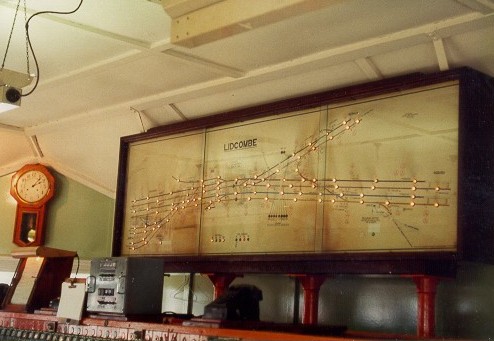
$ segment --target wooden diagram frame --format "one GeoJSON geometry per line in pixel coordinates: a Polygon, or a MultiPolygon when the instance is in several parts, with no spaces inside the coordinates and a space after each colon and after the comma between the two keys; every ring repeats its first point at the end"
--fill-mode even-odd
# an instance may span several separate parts
{"type": "MultiPolygon", "coordinates": [[[[465,102],[486,103],[487,95],[469,91],[471,84],[465,84],[467,79],[486,80],[484,76],[468,68],[428,75],[411,75],[333,91],[273,103],[186,122],[156,128],[146,133],[122,138],[121,144],[113,250],[115,256],[137,256],[148,255],[165,257],[174,264],[187,260],[188,264],[177,268],[185,270],[209,269],[210,262],[232,261],[238,265],[234,260],[247,261],[246,270],[266,272],[265,265],[280,261],[283,265],[274,272],[302,269],[306,272],[316,271],[333,272],[341,272],[348,271],[348,261],[353,262],[353,272],[367,272],[364,268],[355,267],[355,262],[360,264],[363,259],[373,259],[375,265],[368,270],[372,272],[381,272],[383,268],[390,267],[401,272],[442,272],[449,273],[453,271],[455,262],[459,257],[468,256],[471,251],[470,244],[478,242],[478,237],[466,233],[464,217],[466,211],[461,202],[465,187],[459,178],[471,172],[471,165],[465,165],[463,160],[466,154],[464,145],[469,123],[464,118],[465,102]],[[255,232],[242,233],[240,229],[236,234],[219,233],[214,228],[215,224],[228,220],[232,210],[225,209],[222,215],[211,224],[212,228],[205,237],[198,237],[199,231],[191,235],[183,232],[177,232],[172,242],[174,246],[187,241],[192,236],[193,241],[185,246],[180,246],[175,249],[169,246],[166,252],[157,251],[165,239],[162,234],[155,241],[159,246],[150,252],[132,252],[134,245],[147,248],[150,240],[146,239],[148,235],[154,236],[171,215],[162,213],[169,209],[172,213],[192,206],[196,200],[201,201],[202,209],[193,214],[188,214],[181,217],[183,226],[193,226],[198,220],[200,229],[209,222],[202,214],[203,210],[218,207],[222,204],[220,200],[211,200],[207,204],[201,195],[192,195],[200,188],[190,184],[203,182],[203,190],[209,186],[208,198],[227,198],[233,202],[240,199],[238,187],[231,183],[240,181],[238,177],[231,177],[228,192],[223,185],[226,179],[208,164],[217,163],[218,157],[207,159],[208,151],[212,149],[208,143],[215,138],[215,134],[226,134],[227,139],[220,139],[225,153],[233,149],[241,149],[248,150],[252,147],[257,147],[260,142],[251,132],[265,130],[272,134],[273,128],[280,124],[285,127],[296,127],[290,131],[290,136],[300,135],[297,129],[307,128],[310,124],[309,116],[315,116],[313,132],[338,135],[354,129],[360,120],[366,121],[367,110],[358,115],[350,116],[350,120],[344,120],[341,127],[332,126],[332,117],[328,118],[326,113],[341,105],[350,106],[354,103],[362,103],[420,92],[452,85],[457,88],[456,111],[453,115],[457,121],[453,139],[457,140],[455,147],[458,151],[450,155],[450,159],[458,158],[458,162],[446,170],[437,168],[427,170],[432,174],[448,174],[452,170],[459,172],[452,177],[453,187],[450,182],[432,186],[430,181],[426,185],[434,192],[440,191],[439,199],[431,199],[430,195],[422,195],[430,200],[416,205],[428,205],[432,207],[453,207],[442,216],[453,215],[454,221],[447,221],[448,229],[443,236],[454,235],[450,241],[438,247],[426,245],[415,248],[409,237],[404,238],[410,247],[391,243],[390,245],[370,247],[365,243],[354,248],[347,246],[336,250],[322,246],[318,241],[325,238],[326,232],[321,230],[316,223],[312,237],[316,242],[307,247],[299,249],[290,248],[268,249],[247,247],[238,251],[232,247],[221,250],[215,247],[229,241],[237,246],[243,244],[248,245],[254,238],[255,232]],[[174,170],[162,176],[181,184],[186,190],[169,189],[162,178],[151,188],[141,184],[132,184],[133,178],[149,176],[148,165],[152,165],[158,169],[165,169],[165,164],[174,170]],[[136,218],[139,222],[130,227],[126,218],[134,208],[129,208],[130,202],[136,202],[153,197],[153,191],[158,192],[157,203],[150,205],[148,201],[145,206],[146,214],[136,218]],[[150,151],[145,148],[135,160],[132,154],[135,146],[158,144],[166,143],[150,151]],[[159,150],[169,150],[163,164],[154,165],[153,155],[159,150]],[[199,176],[182,175],[181,170],[196,167],[201,168],[199,176]],[[172,160],[183,157],[191,162],[177,168],[172,160]],[[130,197],[129,184],[138,190],[139,196],[130,197]],[[154,211],[158,214],[162,214],[160,219],[152,220],[148,211],[154,211]],[[399,265],[398,258],[411,260],[407,265],[399,265]],[[438,270],[434,265],[434,260],[444,265],[443,270],[438,270]],[[216,246],[211,250],[204,247],[208,240],[216,246]],[[183,191],[184,196],[176,196],[177,191],[183,191]],[[204,185],[208,181],[214,182],[216,178],[216,184],[204,185]],[[193,146],[186,151],[183,146],[193,146]],[[168,204],[162,200],[168,196],[168,204]],[[212,173],[212,178],[203,177],[212,173]],[[331,265],[327,265],[327,260],[332,260],[331,265]],[[243,127],[249,132],[244,134],[243,127]],[[326,264],[321,268],[317,264],[326,264]],[[228,131],[235,132],[229,135],[228,131]]],[[[252,193],[259,193],[258,187],[253,187],[254,183],[260,182],[263,189],[273,185],[266,180],[286,165],[296,164],[288,157],[279,162],[268,162],[267,171],[256,169],[242,184],[249,187],[252,193]]],[[[322,144],[317,145],[318,136],[303,140],[302,148],[299,141],[280,153],[307,155],[313,147],[323,149],[322,144]]],[[[331,196],[355,196],[352,200],[348,199],[340,208],[349,203],[366,205],[370,210],[373,206],[367,201],[371,194],[348,191],[342,194],[332,189],[325,202],[331,202],[331,196]]],[[[379,219],[371,219],[364,215],[359,215],[357,220],[353,219],[351,225],[365,220],[365,230],[357,233],[373,236],[384,230],[379,219]]],[[[312,174],[321,175],[320,169],[324,161],[311,164],[312,170],[311,177],[297,170],[298,179],[320,187],[321,180],[312,174]]],[[[264,190],[268,194],[260,200],[268,201],[273,193],[286,194],[288,186],[279,191],[264,190]]],[[[409,188],[420,187],[414,185],[415,178],[408,175],[401,177],[411,181],[409,188]]],[[[313,153],[318,158],[325,158],[326,151],[313,153]]],[[[332,180],[323,170],[325,186],[332,180]]],[[[321,192],[313,191],[313,202],[317,201],[321,192]]],[[[246,201],[252,199],[244,192],[240,200],[246,201]]],[[[237,161],[228,159],[230,168],[234,168],[237,161]]],[[[297,192],[293,191],[289,200],[296,201],[297,192]]],[[[407,201],[406,205],[415,206],[415,199],[407,201]]],[[[414,116],[414,111],[404,112],[400,114],[414,116]]],[[[286,181],[283,177],[276,177],[277,182],[286,181]]],[[[284,212],[273,214],[278,217],[284,217],[284,212]]],[[[442,139],[451,139],[450,136],[443,135],[442,139]]],[[[322,214],[314,211],[314,218],[322,214]]],[[[490,186],[492,181],[488,179],[484,179],[490,186]]],[[[235,215],[231,221],[240,220],[235,215]]],[[[273,234],[270,238],[275,238],[280,235],[273,234]]],[[[324,145],[331,136],[324,139],[324,145]]],[[[383,206],[386,199],[378,204],[383,206]]],[[[404,234],[400,227],[397,232],[404,234]]],[[[378,180],[370,177],[370,182],[378,180]]],[[[483,139],[492,139],[486,135],[483,139]]],[[[478,257],[477,251],[472,256],[478,257]]],[[[429,164],[433,159],[427,159],[429,164]]],[[[386,192],[386,197],[392,196],[386,192]]],[[[292,247],[297,241],[292,241],[292,247]]],[[[439,214],[435,219],[440,220],[439,214]]],[[[306,221],[301,224],[306,226],[306,221]]]]}

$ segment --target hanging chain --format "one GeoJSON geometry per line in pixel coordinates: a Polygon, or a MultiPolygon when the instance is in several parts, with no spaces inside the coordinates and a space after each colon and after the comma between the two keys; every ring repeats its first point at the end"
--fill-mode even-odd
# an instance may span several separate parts
{"type": "MultiPolygon", "coordinates": [[[[9,36],[5,52],[0,70],[3,70],[10,45],[10,44],[15,26],[17,15],[19,11],[21,0],[19,0],[17,4],[13,22],[9,36]]],[[[27,31],[27,28],[26,31],[26,47],[27,73],[30,74],[29,50],[27,31]]],[[[24,19],[26,23],[27,21],[27,11],[26,0],[23,1],[24,11],[24,19]]]]}
{"type": "Polygon", "coordinates": [[[16,10],[13,22],[9,36],[8,41],[3,60],[0,70],[3,70],[5,63],[8,51],[13,33],[15,25],[17,15],[21,0],[19,0],[17,4],[16,10]]]}
{"type": "MultiPolygon", "coordinates": [[[[27,70],[27,74],[30,75],[30,68],[29,53],[28,34],[27,27],[25,27],[26,41],[25,40],[26,46],[26,60],[27,70]]],[[[27,11],[26,0],[24,0],[24,19],[25,25],[27,22],[27,11]]]]}

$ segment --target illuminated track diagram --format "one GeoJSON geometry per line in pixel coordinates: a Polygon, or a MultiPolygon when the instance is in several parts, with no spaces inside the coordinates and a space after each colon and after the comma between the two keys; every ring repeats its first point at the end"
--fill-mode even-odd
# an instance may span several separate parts
{"type": "MultiPolygon", "coordinates": [[[[299,167],[302,161],[318,151],[320,147],[356,128],[370,111],[361,115],[352,112],[347,119],[339,123],[335,127],[324,130],[314,139],[296,151],[284,157],[282,161],[250,177],[227,179],[220,176],[191,181],[174,178],[181,188],[173,191],[151,191],[148,196],[132,200],[130,210],[131,225],[126,246],[132,251],[146,246],[158,234],[158,244],[162,244],[168,233],[167,226],[177,215],[186,214],[187,210],[200,207],[205,212],[212,210],[220,203],[237,202],[241,201],[296,202],[304,201],[335,204],[342,203],[373,206],[373,211],[390,218],[410,247],[414,247],[404,231],[408,229],[418,230],[418,227],[400,223],[392,217],[391,208],[399,206],[413,207],[417,206],[442,207],[449,206],[448,201],[450,189],[448,184],[433,184],[423,179],[352,179],[330,178],[317,179],[307,176],[299,167]],[[287,174],[284,178],[279,174],[287,174]]],[[[288,214],[282,209],[273,209],[267,214],[270,220],[288,220],[288,214]]]]}

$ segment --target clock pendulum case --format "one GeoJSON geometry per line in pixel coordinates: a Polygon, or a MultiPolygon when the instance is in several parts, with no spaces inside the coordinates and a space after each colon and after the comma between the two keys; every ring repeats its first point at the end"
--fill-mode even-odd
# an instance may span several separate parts
{"type": "Polygon", "coordinates": [[[55,188],[55,181],[53,176],[47,168],[40,164],[30,164],[24,166],[15,173],[12,178],[10,192],[17,202],[17,207],[13,239],[14,243],[19,246],[38,246],[43,244],[44,234],[44,221],[47,202],[53,197],[55,188]]]}

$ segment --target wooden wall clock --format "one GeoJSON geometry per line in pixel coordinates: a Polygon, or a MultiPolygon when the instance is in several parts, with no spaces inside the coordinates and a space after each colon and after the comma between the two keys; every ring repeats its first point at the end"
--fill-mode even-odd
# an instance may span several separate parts
{"type": "Polygon", "coordinates": [[[24,166],[15,173],[12,178],[10,192],[17,202],[17,208],[13,239],[14,243],[19,246],[38,246],[43,244],[44,234],[44,221],[47,202],[53,197],[55,188],[55,181],[53,176],[45,166],[40,164],[30,164],[24,166]]]}

